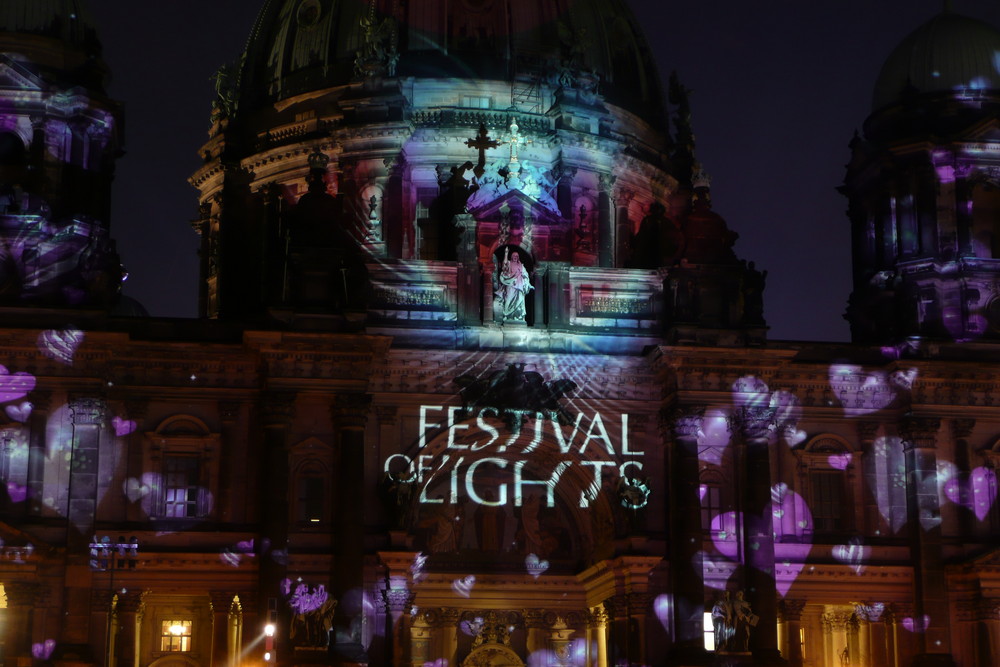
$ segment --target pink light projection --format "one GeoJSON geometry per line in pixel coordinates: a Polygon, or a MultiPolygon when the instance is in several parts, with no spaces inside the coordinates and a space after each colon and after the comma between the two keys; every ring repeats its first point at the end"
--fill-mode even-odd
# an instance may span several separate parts
{"type": "Polygon", "coordinates": [[[8,417],[14,421],[23,423],[27,422],[33,409],[33,403],[26,401],[19,404],[5,406],[5,412],[8,417]]]}
{"type": "Polygon", "coordinates": [[[926,631],[930,624],[930,615],[925,614],[921,617],[906,617],[902,619],[902,625],[908,632],[915,633],[922,633],[926,631]]]}
{"type": "Polygon", "coordinates": [[[44,355],[61,363],[72,366],[77,349],[83,341],[85,336],[84,332],[74,329],[64,330],[47,330],[40,333],[37,338],[37,346],[44,355]]]}
{"type": "Polygon", "coordinates": [[[135,421],[121,418],[116,416],[112,419],[112,423],[116,437],[123,437],[128,435],[135,431],[137,425],[135,421]]]}
{"type": "Polygon", "coordinates": [[[57,644],[56,640],[52,639],[47,639],[43,642],[32,644],[32,656],[37,660],[42,661],[46,661],[50,659],[57,644]]]}
{"type": "Polygon", "coordinates": [[[303,582],[299,581],[293,589],[291,579],[285,579],[282,583],[282,591],[286,595],[289,606],[296,614],[307,614],[322,608],[328,601],[329,597],[324,585],[320,584],[314,588],[303,582]]]}

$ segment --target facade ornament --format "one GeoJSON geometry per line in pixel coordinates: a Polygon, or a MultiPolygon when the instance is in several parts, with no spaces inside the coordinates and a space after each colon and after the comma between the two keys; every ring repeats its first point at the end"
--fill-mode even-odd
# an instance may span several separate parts
{"type": "Polygon", "coordinates": [[[368,13],[360,19],[361,41],[361,48],[356,51],[354,68],[356,78],[360,80],[396,76],[396,68],[399,57],[397,46],[397,27],[393,18],[389,17],[380,20],[376,15],[375,0],[371,0],[368,13]]]}
{"type": "Polygon", "coordinates": [[[365,204],[367,208],[366,223],[366,241],[379,243],[383,241],[382,222],[382,207],[378,197],[372,194],[365,204]]]}
{"type": "Polygon", "coordinates": [[[508,618],[503,618],[495,611],[489,611],[483,618],[482,625],[475,637],[473,644],[473,649],[477,648],[485,644],[498,644],[506,646],[510,645],[509,627],[510,623],[508,618]]]}
{"type": "Polygon", "coordinates": [[[212,103],[211,122],[216,122],[231,116],[235,110],[236,106],[238,86],[238,67],[232,63],[226,63],[218,68],[211,78],[214,84],[216,98],[212,103]]]}

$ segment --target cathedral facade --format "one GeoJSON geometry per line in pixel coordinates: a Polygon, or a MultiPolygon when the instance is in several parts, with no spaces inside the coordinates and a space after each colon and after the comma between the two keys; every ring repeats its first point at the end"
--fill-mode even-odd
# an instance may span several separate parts
{"type": "Polygon", "coordinates": [[[171,667],[313,664],[423,666],[791,665],[797,667],[986,666],[1000,657],[997,346],[998,123],[1000,30],[947,11],[919,28],[886,60],[863,136],[855,138],[844,186],[855,253],[851,344],[769,343],[763,301],[766,273],[735,254],[736,234],[712,208],[709,178],[698,162],[687,88],[674,76],[664,94],[645,39],[622,0],[535,3],[521,0],[266,0],[239,61],[218,71],[209,139],[194,175],[201,245],[200,318],[188,321],[152,319],[119,292],[122,274],[107,223],[111,176],[121,142],[121,105],[108,97],[96,34],[79,0],[24,0],[0,9],[0,513],[3,660],[12,665],[171,667]]]}

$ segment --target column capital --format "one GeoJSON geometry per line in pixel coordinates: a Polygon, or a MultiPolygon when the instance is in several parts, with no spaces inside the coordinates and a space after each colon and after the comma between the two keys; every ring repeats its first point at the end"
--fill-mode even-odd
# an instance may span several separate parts
{"type": "Polygon", "coordinates": [[[699,406],[678,406],[671,410],[661,412],[661,419],[675,439],[688,438],[696,438],[701,433],[705,409],[699,406]]]}
{"type": "Polygon", "coordinates": [[[129,590],[124,593],[118,592],[117,609],[123,613],[138,613],[143,609],[146,595],[149,591],[141,590],[129,590]]]}
{"type": "Polygon", "coordinates": [[[590,609],[588,621],[590,626],[599,629],[605,628],[610,620],[608,613],[603,605],[599,605],[591,608],[590,609]]]}
{"type": "Polygon", "coordinates": [[[366,424],[371,405],[371,396],[366,394],[345,394],[336,396],[330,407],[330,413],[335,425],[341,429],[363,430],[366,424]]]}
{"type": "Polygon", "coordinates": [[[522,616],[524,620],[525,627],[531,629],[547,629],[548,625],[545,620],[545,613],[543,610],[533,609],[527,609],[522,611],[522,616]]]}
{"type": "Polygon", "coordinates": [[[234,603],[238,605],[237,594],[232,591],[223,591],[213,590],[209,592],[211,608],[216,613],[225,613],[229,611],[234,603]]]}
{"type": "Polygon", "coordinates": [[[265,427],[271,427],[288,426],[294,416],[296,396],[294,392],[265,392],[261,398],[262,414],[265,427]]]}
{"type": "Polygon", "coordinates": [[[628,617],[628,598],[624,595],[617,595],[605,600],[603,604],[608,614],[611,618],[618,619],[628,617]]]}
{"type": "Polygon", "coordinates": [[[975,419],[952,419],[950,422],[953,437],[956,439],[966,439],[970,437],[974,428],[976,421],[975,419]]]}
{"type": "Polygon", "coordinates": [[[779,611],[783,619],[787,621],[796,622],[800,621],[806,602],[804,599],[788,599],[786,598],[779,603],[779,611]]]}
{"type": "Polygon", "coordinates": [[[936,444],[936,436],[940,428],[941,422],[939,418],[906,416],[900,424],[900,431],[904,444],[904,449],[909,450],[914,448],[925,449],[934,449],[936,444]]]}
{"type": "Polygon", "coordinates": [[[107,412],[106,406],[103,400],[91,397],[78,396],[70,398],[70,407],[73,424],[77,426],[82,425],[103,425],[107,412]]]}
{"type": "Polygon", "coordinates": [[[412,606],[416,594],[407,589],[383,589],[381,592],[381,597],[387,611],[392,612],[407,612],[412,606]]]}
{"type": "Polygon", "coordinates": [[[880,422],[870,421],[860,421],[856,423],[857,433],[860,440],[865,441],[871,441],[875,439],[881,426],[880,422]]]}
{"type": "Polygon", "coordinates": [[[40,584],[35,582],[13,581],[8,581],[4,583],[4,590],[6,595],[8,607],[35,607],[42,606],[42,600],[46,592],[40,584]]]}
{"type": "Polygon", "coordinates": [[[745,441],[758,441],[768,439],[775,423],[776,409],[766,406],[744,406],[736,411],[731,419],[745,441]]]}

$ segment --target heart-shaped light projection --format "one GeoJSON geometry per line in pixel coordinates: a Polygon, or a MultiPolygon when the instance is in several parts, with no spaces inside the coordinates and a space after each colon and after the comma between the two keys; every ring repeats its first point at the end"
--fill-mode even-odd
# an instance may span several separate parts
{"type": "Polygon", "coordinates": [[[27,497],[27,487],[13,482],[8,482],[6,486],[8,495],[11,501],[15,503],[23,502],[27,497]]]}
{"type": "Polygon", "coordinates": [[[112,423],[116,437],[124,437],[134,432],[137,426],[134,420],[123,419],[117,416],[112,419],[112,423]]]}
{"type": "Polygon", "coordinates": [[[830,467],[839,470],[847,470],[852,460],[852,455],[849,451],[845,453],[841,453],[829,455],[827,460],[830,467]]]}
{"type": "Polygon", "coordinates": [[[130,502],[134,503],[139,501],[147,496],[151,493],[152,489],[149,484],[134,478],[128,478],[123,486],[123,491],[130,502]]]}
{"type": "Polygon", "coordinates": [[[671,623],[672,609],[672,597],[668,594],[660,594],[654,600],[653,606],[654,612],[662,627],[669,633],[672,631],[671,623]]]}
{"type": "Polygon", "coordinates": [[[525,558],[525,565],[529,574],[536,579],[548,569],[550,564],[547,560],[541,560],[536,554],[532,553],[525,558]]]}
{"type": "Polygon", "coordinates": [[[834,546],[832,552],[834,559],[849,566],[856,574],[860,575],[864,568],[864,565],[870,553],[870,547],[866,546],[859,537],[854,537],[847,543],[834,546]]]}
{"type": "Polygon", "coordinates": [[[47,330],[40,333],[36,341],[39,349],[44,355],[66,365],[72,365],[77,349],[84,339],[84,332],[74,329],[64,330],[47,330]]]}
{"type": "Polygon", "coordinates": [[[984,521],[989,515],[997,498],[997,481],[995,471],[990,468],[980,466],[973,469],[964,480],[957,466],[948,462],[938,464],[938,482],[946,499],[973,512],[979,521],[984,521]]]}
{"type": "Polygon", "coordinates": [[[713,517],[710,523],[710,533],[713,544],[720,554],[728,559],[736,560],[738,552],[737,530],[742,514],[735,512],[724,512],[713,517]]]}
{"type": "Polygon", "coordinates": [[[34,405],[30,402],[25,401],[17,405],[10,405],[6,406],[5,411],[8,417],[15,421],[23,423],[27,422],[29,419],[34,405]]]}
{"type": "Polygon", "coordinates": [[[912,633],[922,633],[926,631],[930,623],[930,615],[925,614],[921,617],[906,617],[902,619],[902,626],[908,631],[912,633]]]}
{"type": "Polygon", "coordinates": [[[37,660],[44,661],[49,660],[53,653],[56,646],[56,641],[52,639],[48,639],[43,642],[32,644],[32,656],[37,660]]]}
{"type": "Polygon", "coordinates": [[[471,595],[471,591],[475,584],[476,580],[475,575],[470,575],[466,577],[454,580],[451,586],[454,592],[458,595],[464,598],[469,598],[471,595]]]}
{"type": "Polygon", "coordinates": [[[834,395],[840,402],[846,416],[855,417],[879,411],[893,402],[899,390],[897,386],[889,382],[888,374],[882,370],[868,371],[859,365],[847,364],[832,364],[829,370],[829,382],[834,395]]]}
{"type": "Polygon", "coordinates": [[[36,380],[34,376],[30,374],[22,372],[11,374],[6,367],[0,365],[0,403],[4,403],[17,400],[24,397],[34,389],[36,384],[36,380]]]}

